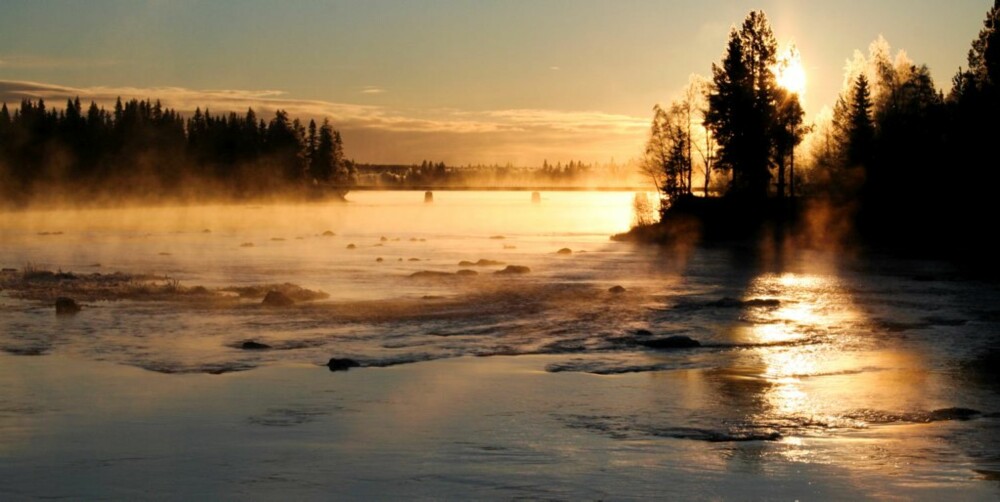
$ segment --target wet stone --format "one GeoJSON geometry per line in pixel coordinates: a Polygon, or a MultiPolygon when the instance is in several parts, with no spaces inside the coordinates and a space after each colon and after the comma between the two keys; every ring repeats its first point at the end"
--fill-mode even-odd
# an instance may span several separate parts
{"type": "Polygon", "coordinates": [[[331,372],[338,371],[346,371],[354,367],[360,367],[360,363],[352,359],[346,358],[331,358],[326,365],[331,372]]]}
{"type": "Polygon", "coordinates": [[[295,301],[283,293],[281,292],[272,290],[267,292],[262,302],[262,305],[272,307],[285,307],[294,305],[295,301]]]}
{"type": "Polygon", "coordinates": [[[273,348],[269,345],[261,343],[251,340],[242,343],[241,348],[245,350],[265,350],[273,348]]]}
{"type": "Polygon", "coordinates": [[[639,340],[638,343],[646,347],[657,349],[683,349],[700,347],[701,343],[689,337],[681,335],[669,336],[671,337],[639,340]]]}
{"type": "Polygon", "coordinates": [[[81,308],[73,299],[66,297],[58,297],[55,302],[55,307],[57,315],[72,315],[80,312],[81,308]]]}

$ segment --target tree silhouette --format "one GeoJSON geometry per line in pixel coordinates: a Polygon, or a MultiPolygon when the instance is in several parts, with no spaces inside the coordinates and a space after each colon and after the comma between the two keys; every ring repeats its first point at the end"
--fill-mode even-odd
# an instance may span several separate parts
{"type": "MultiPolygon", "coordinates": [[[[180,197],[193,193],[204,196],[245,197],[277,192],[304,193],[307,163],[312,149],[300,121],[290,121],[286,112],[279,110],[268,125],[251,109],[241,116],[234,112],[218,116],[199,107],[188,120],[156,100],[116,100],[111,113],[92,102],[85,110],[79,98],[68,99],[63,110],[50,110],[43,100],[23,100],[13,114],[6,104],[0,105],[0,203],[22,204],[39,195],[58,198],[59,194],[82,201],[102,194],[115,197],[151,198],[180,197]]],[[[335,169],[348,170],[339,133],[326,120],[323,132],[330,157],[337,160],[327,163],[326,182],[335,169]]],[[[353,179],[346,174],[341,181],[341,194],[353,179]]],[[[320,134],[313,132],[317,142],[320,134]]]]}
{"type": "Polygon", "coordinates": [[[705,122],[712,131],[719,146],[718,168],[732,170],[733,178],[730,194],[742,198],[758,200],[767,197],[773,146],[773,126],[777,112],[778,92],[772,69],[776,62],[777,42],[763,12],[753,11],[748,16],[740,29],[731,31],[725,56],[721,66],[713,64],[713,88],[709,94],[709,108],[705,122]]]}
{"type": "Polygon", "coordinates": [[[866,166],[870,164],[875,137],[875,129],[872,117],[872,104],[868,81],[866,75],[862,74],[856,79],[853,89],[849,114],[847,118],[848,129],[847,134],[848,139],[846,157],[847,162],[852,166],[866,166]]]}

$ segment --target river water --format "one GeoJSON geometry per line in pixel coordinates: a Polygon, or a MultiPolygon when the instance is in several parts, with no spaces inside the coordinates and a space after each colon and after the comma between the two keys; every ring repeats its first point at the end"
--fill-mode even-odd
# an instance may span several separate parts
{"type": "Polygon", "coordinates": [[[81,300],[84,309],[75,316],[56,316],[51,304],[0,291],[0,498],[433,498],[624,499],[647,498],[935,498],[994,499],[1000,494],[1000,398],[996,368],[1000,289],[936,263],[818,250],[680,247],[668,249],[609,241],[631,223],[632,192],[547,193],[535,204],[527,192],[438,192],[430,204],[417,192],[350,193],[348,203],[19,212],[0,215],[0,266],[91,273],[153,274],[205,289],[290,282],[330,297],[276,310],[250,300],[223,303],[159,300],[81,300]],[[684,335],[702,343],[693,349],[651,349],[646,341],[684,335]],[[331,357],[351,357],[363,367],[332,374],[322,365],[331,357]],[[453,272],[474,269],[477,275],[410,277],[418,271],[453,272]],[[508,265],[529,267],[526,274],[496,274],[508,265]],[[242,341],[268,344],[271,350],[243,350],[242,341]]]}

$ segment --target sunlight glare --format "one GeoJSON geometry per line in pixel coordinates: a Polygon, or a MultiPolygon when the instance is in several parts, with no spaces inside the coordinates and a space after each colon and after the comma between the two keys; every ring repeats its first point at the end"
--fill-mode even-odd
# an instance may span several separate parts
{"type": "Polygon", "coordinates": [[[801,59],[801,55],[796,46],[792,44],[779,55],[777,64],[775,65],[774,72],[778,85],[787,90],[800,96],[804,93],[807,82],[805,71],[801,59]]]}

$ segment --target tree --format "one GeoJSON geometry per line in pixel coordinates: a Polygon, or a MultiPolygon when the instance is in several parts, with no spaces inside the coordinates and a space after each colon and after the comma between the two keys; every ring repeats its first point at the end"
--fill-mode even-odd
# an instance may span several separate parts
{"type": "Polygon", "coordinates": [[[847,134],[846,160],[850,166],[866,166],[870,164],[875,138],[875,128],[872,117],[872,104],[868,81],[865,75],[861,73],[856,80],[851,97],[851,103],[847,120],[848,127],[847,134]]]}
{"type": "Polygon", "coordinates": [[[779,88],[779,101],[773,126],[774,155],[778,170],[777,177],[777,185],[778,197],[785,197],[786,180],[791,181],[791,194],[794,198],[794,150],[801,142],[807,130],[803,125],[804,112],[799,102],[798,95],[779,88]],[[786,178],[786,165],[791,171],[786,178]]]}
{"type": "Polygon", "coordinates": [[[733,172],[731,194],[744,198],[759,199],[767,197],[773,140],[772,135],[777,103],[777,87],[772,69],[776,62],[777,43],[765,15],[757,10],[748,15],[740,29],[731,31],[726,53],[721,66],[713,64],[713,87],[709,95],[709,109],[705,122],[712,131],[719,146],[719,156],[716,165],[733,172]]]}

